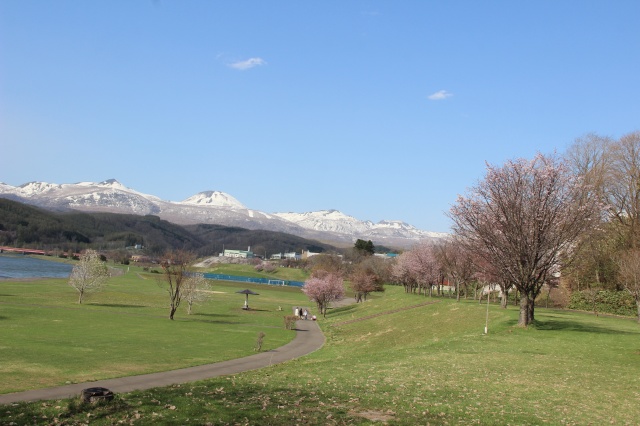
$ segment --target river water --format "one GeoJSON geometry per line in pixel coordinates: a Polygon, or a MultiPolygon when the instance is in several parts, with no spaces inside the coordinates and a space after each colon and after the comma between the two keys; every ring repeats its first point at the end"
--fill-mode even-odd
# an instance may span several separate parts
{"type": "Polygon", "coordinates": [[[0,254],[0,279],[23,278],[67,278],[70,274],[72,270],[72,265],[20,255],[0,254]]]}

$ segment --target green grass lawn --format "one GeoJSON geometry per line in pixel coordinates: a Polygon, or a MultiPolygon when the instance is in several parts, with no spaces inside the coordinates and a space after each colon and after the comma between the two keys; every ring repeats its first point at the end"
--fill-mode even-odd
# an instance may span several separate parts
{"type": "Polygon", "coordinates": [[[299,289],[279,288],[275,292],[272,287],[214,281],[210,298],[206,303],[194,306],[192,315],[186,315],[186,301],[181,306],[174,321],[168,319],[168,294],[157,282],[159,274],[143,274],[134,267],[127,274],[112,278],[104,291],[91,296],[81,305],[77,305],[77,293],[62,279],[11,282],[0,280],[0,393],[4,393],[122,376],[160,371],[236,358],[252,354],[258,332],[265,332],[263,351],[284,345],[296,336],[284,327],[283,315],[289,313],[293,305],[305,303],[306,299],[299,289]],[[249,298],[250,311],[241,310],[246,296],[235,292],[248,287],[261,295],[249,298]]]}
{"type": "Polygon", "coordinates": [[[271,279],[297,281],[304,282],[308,277],[308,273],[301,269],[297,268],[278,267],[274,272],[269,273],[264,271],[260,272],[256,271],[254,265],[242,264],[228,264],[220,263],[208,268],[200,268],[201,272],[206,272],[231,275],[271,279]]]}
{"type": "MultiPolygon", "coordinates": [[[[518,308],[502,309],[492,304],[489,314],[489,335],[484,335],[486,305],[475,302],[407,295],[398,287],[388,287],[385,293],[374,295],[367,303],[331,309],[326,319],[319,319],[328,341],[322,349],[302,358],[260,370],[183,385],[118,395],[114,402],[103,406],[83,406],[74,401],[55,401],[16,405],[0,409],[0,423],[28,424],[33,423],[100,424],[258,424],[263,425],[336,424],[440,425],[445,424],[519,425],[538,424],[569,425],[636,425],[640,420],[640,326],[631,319],[607,318],[566,311],[537,309],[535,324],[526,329],[517,327],[518,308]]],[[[175,321],[174,326],[193,324],[175,321]]],[[[95,306],[94,311],[107,308],[95,306]]]]}

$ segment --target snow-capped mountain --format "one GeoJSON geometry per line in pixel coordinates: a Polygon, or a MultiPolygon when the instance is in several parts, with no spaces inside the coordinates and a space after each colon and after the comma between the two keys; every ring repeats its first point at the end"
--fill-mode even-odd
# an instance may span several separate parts
{"type": "Polygon", "coordinates": [[[141,193],[126,187],[113,178],[99,183],[87,182],[82,182],[74,184],[54,184],[43,182],[30,182],[17,187],[12,187],[8,185],[0,186],[0,196],[13,195],[11,198],[27,203],[50,209],[74,209],[86,211],[101,211],[131,213],[143,215],[160,213],[156,203],[163,202],[157,197],[141,193]]]}
{"type": "Polygon", "coordinates": [[[154,196],[138,192],[123,185],[114,178],[99,183],[83,182],[72,184],[55,184],[43,182],[32,182],[16,187],[0,182],[0,198],[7,198],[53,210],[66,210],[70,209],[94,212],[99,211],[143,215],[151,214],[178,224],[196,224],[200,223],[242,227],[249,229],[261,229],[283,232],[340,245],[350,245],[357,239],[371,239],[375,244],[401,248],[410,247],[420,240],[441,238],[448,234],[423,231],[401,221],[383,221],[376,223],[369,221],[362,221],[335,210],[301,213],[278,213],[270,214],[255,210],[249,209],[231,195],[218,191],[207,191],[196,194],[180,202],[166,201],[154,196]]]}
{"type": "Polygon", "coordinates": [[[383,221],[376,223],[369,221],[362,221],[336,210],[322,210],[322,211],[302,213],[275,213],[274,215],[295,223],[304,228],[319,231],[361,236],[357,238],[363,238],[375,240],[394,238],[414,240],[426,238],[442,238],[448,234],[420,230],[402,221],[383,221]]]}
{"type": "Polygon", "coordinates": [[[220,191],[204,191],[206,192],[201,192],[184,200],[182,203],[186,204],[202,206],[207,206],[228,207],[233,208],[246,209],[246,207],[236,199],[228,194],[220,191]]]}

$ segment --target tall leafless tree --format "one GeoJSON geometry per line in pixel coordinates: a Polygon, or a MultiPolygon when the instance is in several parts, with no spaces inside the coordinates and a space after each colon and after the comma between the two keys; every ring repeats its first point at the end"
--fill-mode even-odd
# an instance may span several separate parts
{"type": "Polygon", "coordinates": [[[182,295],[187,304],[187,314],[191,316],[193,305],[207,300],[211,296],[209,280],[206,279],[202,273],[189,274],[183,284],[182,295]]]}
{"type": "Polygon", "coordinates": [[[69,285],[75,289],[78,293],[78,303],[81,304],[86,295],[100,291],[108,281],[110,275],[107,266],[100,258],[99,254],[95,250],[89,249],[80,255],[80,260],[73,268],[69,278],[69,285]]]}
{"type": "Polygon", "coordinates": [[[624,230],[625,245],[630,248],[637,248],[640,244],[640,130],[621,137],[613,146],[611,154],[612,158],[607,177],[605,190],[610,214],[624,230]]]}
{"type": "Polygon", "coordinates": [[[176,312],[183,298],[183,286],[188,276],[188,268],[194,260],[196,256],[192,253],[184,250],[179,250],[175,251],[170,251],[164,254],[161,266],[163,273],[159,280],[159,284],[167,290],[169,297],[169,304],[170,310],[169,317],[172,321],[176,312]]]}
{"type": "Polygon", "coordinates": [[[623,136],[617,140],[592,134],[579,138],[568,150],[565,155],[573,171],[581,177],[606,208],[606,214],[600,223],[590,227],[581,240],[581,244],[576,251],[576,260],[570,269],[563,271],[564,280],[570,288],[579,290],[605,288],[618,290],[622,289],[616,277],[617,271],[616,261],[619,252],[640,246],[640,132],[636,131],[623,136]]]}
{"type": "Polygon", "coordinates": [[[640,249],[631,249],[621,254],[618,260],[619,272],[619,279],[625,288],[634,298],[636,302],[638,317],[638,321],[640,324],[640,249]]]}

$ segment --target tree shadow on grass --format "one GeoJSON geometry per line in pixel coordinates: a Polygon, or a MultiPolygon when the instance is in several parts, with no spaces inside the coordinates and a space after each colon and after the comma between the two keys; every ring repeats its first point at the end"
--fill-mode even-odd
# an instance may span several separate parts
{"type": "Polygon", "coordinates": [[[543,321],[535,320],[533,325],[539,330],[575,331],[578,332],[597,333],[606,334],[631,335],[640,335],[640,330],[637,332],[632,332],[614,329],[604,326],[592,324],[586,324],[581,322],[565,319],[556,320],[552,319],[543,321]]]}
{"type": "Polygon", "coordinates": [[[328,310],[330,310],[334,313],[344,313],[349,312],[355,309],[356,307],[356,305],[352,305],[354,304],[340,307],[329,307],[328,310]]]}
{"type": "Polygon", "coordinates": [[[9,319],[9,317],[0,315],[0,320],[5,320],[9,319]]]}
{"type": "Polygon", "coordinates": [[[113,304],[93,303],[88,303],[88,305],[105,307],[114,308],[144,308],[149,306],[144,305],[140,305],[120,304],[113,304]]]}
{"type": "Polygon", "coordinates": [[[223,314],[209,313],[195,313],[194,316],[213,317],[236,317],[233,315],[223,314]]]}
{"type": "Polygon", "coordinates": [[[192,316],[186,315],[188,316],[178,318],[178,317],[174,318],[175,321],[180,322],[180,321],[185,322],[194,322],[212,324],[236,325],[243,325],[243,323],[238,321],[233,321],[215,320],[209,319],[195,318],[192,316]]]}

